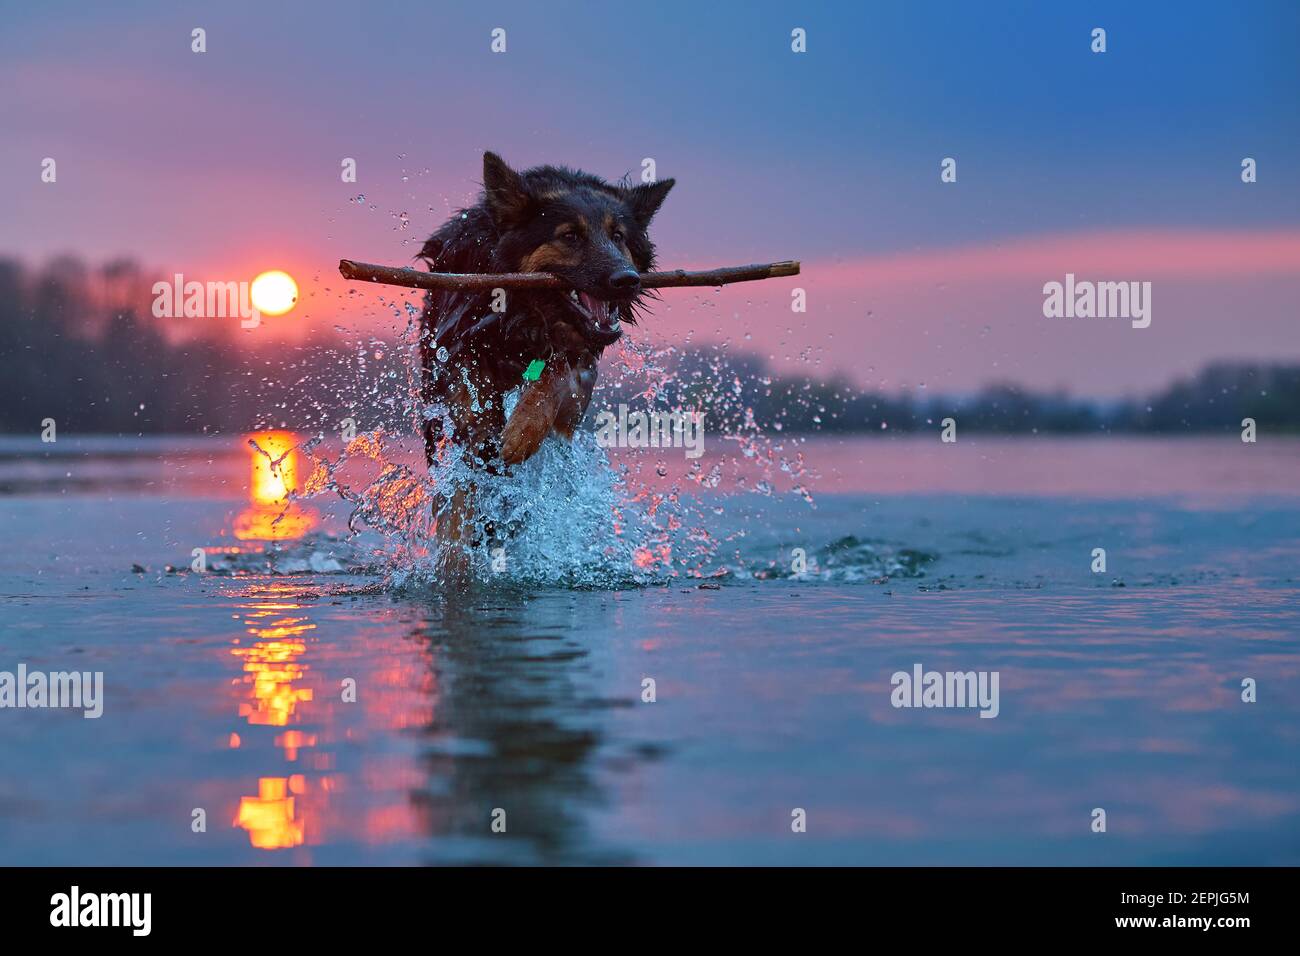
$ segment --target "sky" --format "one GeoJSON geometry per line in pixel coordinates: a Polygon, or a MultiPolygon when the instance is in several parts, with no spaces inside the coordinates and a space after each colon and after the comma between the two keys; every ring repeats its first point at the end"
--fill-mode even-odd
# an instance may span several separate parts
{"type": "Polygon", "coordinates": [[[296,310],[246,334],[302,334],[337,326],[384,331],[396,322],[386,302],[415,296],[348,286],[334,271],[339,257],[403,265],[451,211],[475,198],[485,148],[521,167],[549,162],[581,167],[611,179],[640,172],[645,157],[678,182],[651,229],[664,267],[696,267],[801,259],[802,276],[721,290],[673,290],[637,334],[659,344],[724,342],[771,357],[778,368],[848,376],[864,387],[965,391],[996,380],[1101,397],[1148,393],[1215,360],[1300,360],[1300,5],[1293,3],[840,3],[316,2],[120,2],[93,6],[54,1],[4,5],[0,61],[0,253],[37,265],[62,252],[96,262],[128,254],[161,274],[227,281],[282,267],[297,277],[304,297],[296,310]],[[1123,319],[1043,317],[1043,286],[1070,273],[1082,280],[1152,282],[1152,325],[1139,330],[1123,319]],[[341,181],[342,158],[357,160],[357,183],[341,181]],[[1243,157],[1257,161],[1257,182],[1241,182],[1243,157]],[[41,182],[41,161],[56,159],[57,182],[41,182]],[[941,160],[956,159],[956,182],[941,182],[941,160]],[[506,30],[506,52],[491,52],[491,30],[506,30]],[[793,28],[806,30],[807,52],[791,51],[793,28]],[[193,28],[206,30],[206,53],[191,51],[193,28]],[[1095,27],[1106,29],[1106,52],[1091,52],[1095,27]],[[805,290],[807,312],[791,311],[793,289],[805,290]]]}

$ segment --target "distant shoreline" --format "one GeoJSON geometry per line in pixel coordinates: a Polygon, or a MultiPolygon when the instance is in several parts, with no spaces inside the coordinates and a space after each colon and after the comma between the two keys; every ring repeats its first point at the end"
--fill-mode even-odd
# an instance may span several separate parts
{"type": "MultiPolygon", "coordinates": [[[[32,434],[51,420],[62,434],[232,434],[272,427],[334,434],[348,418],[359,428],[407,429],[412,418],[406,344],[363,335],[354,341],[332,334],[291,347],[269,343],[238,346],[220,326],[196,326],[190,338],[174,340],[142,304],[149,279],[134,265],[119,262],[90,284],[85,269],[73,264],[32,276],[17,262],[0,260],[0,433],[32,434]]],[[[1012,382],[992,382],[973,394],[943,395],[935,388],[893,393],[864,391],[842,378],[820,378],[774,371],[762,355],[704,345],[696,349],[646,357],[647,374],[622,380],[616,368],[602,374],[590,414],[623,404],[636,411],[704,410],[710,432],[738,436],[756,427],[767,436],[937,431],[951,418],[958,434],[1239,434],[1250,419],[1260,435],[1300,434],[1300,362],[1217,362],[1142,397],[1115,401],[1031,390],[1012,382]],[[645,399],[649,379],[655,380],[652,404],[645,399]]]]}

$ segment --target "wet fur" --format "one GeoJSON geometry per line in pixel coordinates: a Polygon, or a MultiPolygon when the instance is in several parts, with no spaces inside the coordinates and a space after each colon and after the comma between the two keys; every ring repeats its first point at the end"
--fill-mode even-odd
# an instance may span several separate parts
{"type": "MultiPolygon", "coordinates": [[[[601,354],[621,333],[581,319],[566,303],[567,292],[507,290],[505,311],[492,311],[493,292],[434,291],[428,294],[421,318],[420,345],[422,402],[436,413],[424,425],[426,456],[431,465],[444,442],[456,446],[473,467],[497,473],[529,458],[552,432],[570,437],[589,405],[601,354]],[[523,384],[524,388],[509,422],[504,415],[504,395],[523,384]],[[535,358],[547,363],[537,382],[524,383],[523,372],[535,358]]],[[[635,324],[648,293],[610,284],[635,281],[630,274],[651,271],[656,255],[647,226],[675,182],[671,179],[644,185],[613,184],[588,173],[550,165],[517,172],[491,152],[484,154],[483,192],[475,205],[457,212],[426,241],[419,255],[432,271],[466,273],[551,272],[563,277],[574,290],[616,306],[622,323],[635,324]]],[[[457,494],[438,503],[440,532],[464,541],[472,510],[471,494],[457,494]]]]}

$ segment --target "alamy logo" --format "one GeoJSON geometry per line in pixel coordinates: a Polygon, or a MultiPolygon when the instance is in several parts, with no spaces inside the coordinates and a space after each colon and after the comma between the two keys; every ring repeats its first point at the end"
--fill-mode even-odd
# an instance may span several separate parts
{"type": "Polygon", "coordinates": [[[980,708],[980,718],[996,718],[1000,712],[999,689],[1000,672],[988,672],[924,672],[921,664],[917,663],[910,674],[904,671],[895,672],[891,678],[891,705],[896,708],[980,708]]]}
{"type": "Polygon", "coordinates": [[[92,893],[82,894],[75,884],[69,893],[58,893],[51,897],[50,925],[56,927],[130,927],[136,937],[147,936],[151,933],[151,893],[92,893]]]}
{"type": "Polygon", "coordinates": [[[29,671],[24,663],[19,663],[16,672],[0,671],[0,709],[9,708],[74,708],[83,710],[83,719],[97,719],[103,714],[103,672],[55,672],[29,671]]]}
{"type": "Polygon", "coordinates": [[[242,328],[251,329],[261,325],[261,312],[252,305],[251,283],[246,281],[214,282],[185,281],[183,274],[176,273],[173,282],[159,281],[154,283],[151,290],[155,297],[152,308],[154,318],[215,318],[238,317],[242,328]]]}
{"type": "Polygon", "coordinates": [[[1043,286],[1044,301],[1043,316],[1050,318],[1129,318],[1133,328],[1147,328],[1151,325],[1152,285],[1150,281],[1093,282],[1089,281],[1076,281],[1073,273],[1067,273],[1064,283],[1051,281],[1043,286]]]}
{"type": "Polygon", "coordinates": [[[699,458],[703,453],[703,412],[669,411],[629,412],[627,404],[619,404],[617,416],[613,411],[607,410],[597,414],[597,442],[600,447],[641,448],[684,448],[687,459],[699,458]]]}

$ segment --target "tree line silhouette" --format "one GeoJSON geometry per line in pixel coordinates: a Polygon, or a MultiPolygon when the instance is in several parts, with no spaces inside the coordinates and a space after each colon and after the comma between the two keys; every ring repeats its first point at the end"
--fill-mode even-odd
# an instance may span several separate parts
{"type": "MultiPolygon", "coordinates": [[[[0,432],[36,435],[47,417],[64,433],[228,433],[268,427],[334,430],[343,416],[356,415],[359,427],[404,428],[401,398],[408,386],[400,348],[328,335],[300,344],[271,343],[251,335],[239,342],[238,320],[154,319],[151,310],[153,280],[136,263],[122,258],[94,268],[67,256],[33,272],[14,259],[0,259],[0,432]]],[[[864,392],[843,379],[775,374],[758,355],[703,349],[678,358],[661,400],[705,409],[722,402],[751,411],[758,426],[802,433],[933,429],[945,417],[957,417],[964,431],[1004,433],[1073,433],[1124,432],[1185,433],[1238,431],[1245,417],[1272,431],[1300,432],[1300,364],[1218,362],[1147,397],[1109,402],[1031,391],[1011,383],[992,384],[969,395],[864,392]]],[[[608,401],[636,401],[634,388],[614,385],[601,395],[608,401]]]]}

